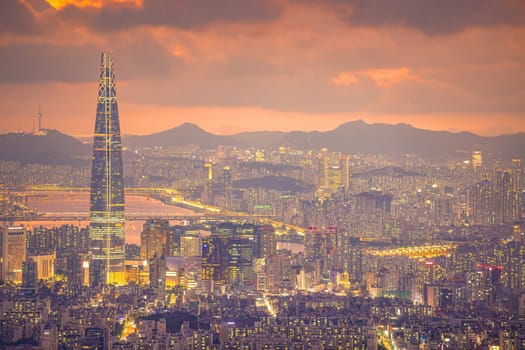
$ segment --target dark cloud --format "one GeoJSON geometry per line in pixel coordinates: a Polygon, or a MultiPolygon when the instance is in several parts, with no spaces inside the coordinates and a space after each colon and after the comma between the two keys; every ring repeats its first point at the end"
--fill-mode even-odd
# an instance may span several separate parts
{"type": "Polygon", "coordinates": [[[351,5],[352,13],[348,18],[348,22],[353,25],[371,26],[394,25],[406,26],[420,30],[429,35],[441,35],[460,31],[466,28],[478,26],[513,25],[525,25],[525,1],[520,0],[396,0],[331,0],[332,5],[351,5]]]}
{"type": "Polygon", "coordinates": [[[145,34],[142,38],[135,38],[134,42],[128,46],[117,48],[113,50],[117,62],[118,76],[125,80],[134,80],[165,79],[170,78],[172,74],[181,70],[184,64],[183,60],[179,57],[174,57],[167,49],[154,39],[145,34]]]}
{"type": "Polygon", "coordinates": [[[0,55],[3,63],[0,67],[0,81],[3,83],[36,82],[57,81],[68,82],[87,81],[92,80],[93,75],[88,73],[97,69],[97,61],[92,57],[98,52],[97,48],[93,46],[73,47],[65,47],[46,44],[39,44],[22,43],[0,48],[0,55]]]}
{"type": "Polygon", "coordinates": [[[220,64],[215,67],[217,74],[217,76],[223,79],[237,79],[240,77],[251,79],[259,79],[267,76],[276,74],[279,68],[262,58],[257,57],[231,56],[224,64],[220,64]]]}
{"type": "Polygon", "coordinates": [[[37,28],[37,22],[32,10],[20,0],[0,0],[0,33],[9,33],[30,34],[36,32],[37,28]]]}
{"type": "MultiPolygon", "coordinates": [[[[96,75],[99,65],[99,55],[101,48],[93,44],[89,44],[81,46],[59,46],[48,44],[24,44],[20,43],[5,47],[0,47],[0,57],[2,57],[2,64],[0,68],[0,83],[47,82],[51,81],[60,82],[88,82],[96,81],[96,75]]],[[[116,62],[117,80],[155,79],[168,77],[171,72],[179,68],[182,64],[181,60],[172,56],[158,42],[146,36],[134,41],[132,46],[112,48],[116,62]]]]}
{"type": "Polygon", "coordinates": [[[212,23],[221,22],[255,22],[272,20],[280,14],[281,8],[276,1],[270,0],[176,0],[144,0],[141,7],[119,4],[109,5],[99,9],[95,8],[81,8],[70,5],[60,11],[63,18],[82,22],[95,30],[102,31],[121,30],[143,25],[150,26],[171,26],[188,29],[205,26],[212,23]]]}

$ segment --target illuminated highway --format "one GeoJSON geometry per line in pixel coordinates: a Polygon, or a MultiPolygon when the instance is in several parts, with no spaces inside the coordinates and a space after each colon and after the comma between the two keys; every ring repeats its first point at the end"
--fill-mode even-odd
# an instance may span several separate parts
{"type": "Polygon", "coordinates": [[[370,249],[366,251],[370,255],[382,257],[389,257],[406,256],[410,258],[428,258],[440,256],[446,256],[450,255],[457,246],[457,244],[447,243],[430,245],[417,246],[413,246],[401,247],[385,249],[370,249]]]}

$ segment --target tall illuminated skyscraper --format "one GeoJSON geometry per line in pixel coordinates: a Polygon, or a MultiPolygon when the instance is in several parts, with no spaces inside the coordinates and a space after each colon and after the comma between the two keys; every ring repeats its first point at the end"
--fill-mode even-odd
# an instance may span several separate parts
{"type": "Polygon", "coordinates": [[[109,52],[102,52],[101,57],[101,64],[93,150],[90,202],[90,223],[91,281],[92,285],[125,284],[125,274],[124,261],[125,257],[124,244],[124,203],[123,170],[119,118],[115,85],[115,77],[112,57],[109,52]]]}

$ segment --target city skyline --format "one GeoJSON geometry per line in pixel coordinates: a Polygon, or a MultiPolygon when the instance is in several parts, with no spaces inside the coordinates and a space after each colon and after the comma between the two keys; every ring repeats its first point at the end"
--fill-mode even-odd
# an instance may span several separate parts
{"type": "Polygon", "coordinates": [[[2,15],[0,55],[5,61],[0,84],[0,115],[3,122],[1,131],[30,131],[40,102],[45,126],[78,136],[89,136],[94,85],[89,75],[97,65],[95,53],[103,49],[114,51],[120,68],[119,84],[126,87],[119,98],[125,120],[122,134],[149,134],[192,121],[210,132],[225,134],[255,130],[328,130],[348,121],[361,119],[367,122],[404,123],[431,130],[471,131],[485,136],[525,131],[525,107],[523,103],[525,40],[525,5],[519,1],[488,1],[484,6],[473,0],[459,5],[454,1],[441,2],[440,6],[405,0],[395,9],[379,0],[369,3],[347,0],[333,0],[321,3],[293,1],[229,1],[220,6],[213,3],[131,1],[5,0],[2,15]],[[154,122],[142,123],[149,116],[155,116],[154,122]]]}
{"type": "Polygon", "coordinates": [[[106,0],[0,0],[0,276],[0,348],[8,350],[169,350],[294,349],[525,350],[525,0],[106,0]]]}

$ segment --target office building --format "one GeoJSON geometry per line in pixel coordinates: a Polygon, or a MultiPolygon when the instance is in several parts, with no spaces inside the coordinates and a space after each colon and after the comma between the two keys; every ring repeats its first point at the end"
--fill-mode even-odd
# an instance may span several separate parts
{"type": "Polygon", "coordinates": [[[38,280],[49,280],[55,276],[54,266],[55,266],[55,254],[49,254],[45,255],[32,255],[28,257],[37,264],[37,276],[38,280]]]}
{"type": "Polygon", "coordinates": [[[27,290],[35,291],[37,287],[38,279],[38,275],[37,264],[31,257],[23,263],[22,270],[22,287],[27,290]]]}
{"type": "Polygon", "coordinates": [[[23,264],[26,260],[26,235],[24,227],[10,227],[8,228],[4,228],[1,236],[2,240],[1,244],[2,248],[1,263],[2,261],[1,275],[1,279],[4,283],[7,282],[18,284],[22,284],[22,278],[23,264]]]}
{"type": "Polygon", "coordinates": [[[143,230],[141,233],[141,259],[149,262],[155,255],[159,256],[167,256],[167,241],[171,231],[170,229],[168,220],[160,219],[152,219],[145,222],[143,226],[143,230]]]}

